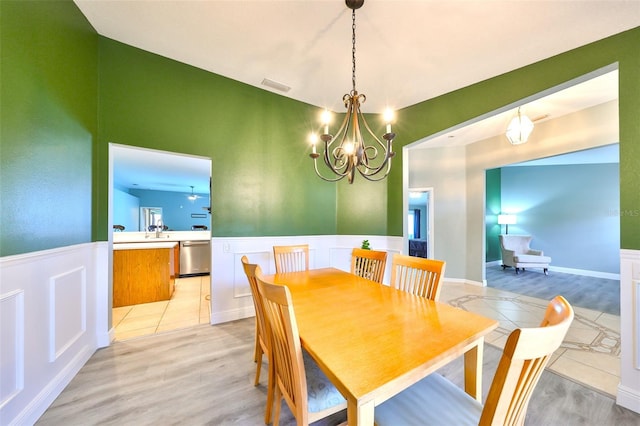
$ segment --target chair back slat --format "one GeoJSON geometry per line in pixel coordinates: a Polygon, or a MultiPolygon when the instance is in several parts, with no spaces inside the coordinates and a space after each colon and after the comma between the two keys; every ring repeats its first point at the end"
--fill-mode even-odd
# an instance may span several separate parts
{"type": "Polygon", "coordinates": [[[254,385],[258,387],[262,363],[262,353],[266,356],[269,363],[269,372],[267,388],[267,398],[265,412],[265,424],[271,423],[271,413],[274,394],[273,361],[271,357],[271,350],[269,346],[270,342],[268,338],[266,320],[263,300],[259,293],[257,281],[257,277],[262,274],[260,268],[257,264],[250,264],[247,256],[242,256],[241,260],[243,268],[249,282],[256,315],[256,342],[254,354],[254,360],[257,365],[254,385]]]}
{"type": "Polygon", "coordinates": [[[309,248],[307,244],[302,245],[273,246],[276,273],[280,273],[304,271],[309,269],[309,248]]]}
{"type": "MultiPolygon", "coordinates": [[[[307,386],[301,345],[290,293],[287,287],[264,282],[259,275],[257,279],[259,292],[262,298],[264,307],[268,334],[275,368],[276,394],[275,402],[279,404],[278,391],[282,394],[289,407],[300,424],[308,424],[307,395],[307,386]]],[[[279,405],[276,405],[276,417],[273,422],[277,422],[279,415],[279,405]]]]}
{"type": "Polygon", "coordinates": [[[255,264],[250,264],[246,256],[242,256],[241,261],[250,286],[254,307],[256,314],[256,322],[258,338],[263,347],[267,349],[264,353],[268,356],[268,348],[266,338],[267,335],[266,330],[266,323],[263,303],[258,291],[256,273],[256,268],[259,266],[255,264]]]}
{"type": "Polygon", "coordinates": [[[387,252],[355,248],[352,250],[351,267],[351,273],[377,282],[382,283],[384,276],[387,256],[387,252]]]}
{"type": "Polygon", "coordinates": [[[401,290],[433,300],[437,301],[440,293],[442,280],[446,266],[446,262],[439,260],[420,258],[398,254],[394,254],[392,261],[392,269],[391,286],[397,289],[401,290]]]}
{"type": "Polygon", "coordinates": [[[549,303],[543,320],[539,328],[524,328],[514,330],[508,338],[491,386],[487,398],[480,421],[480,425],[523,425],[531,395],[540,377],[552,354],[561,344],[574,317],[573,309],[562,296],[557,296],[549,303]]]}

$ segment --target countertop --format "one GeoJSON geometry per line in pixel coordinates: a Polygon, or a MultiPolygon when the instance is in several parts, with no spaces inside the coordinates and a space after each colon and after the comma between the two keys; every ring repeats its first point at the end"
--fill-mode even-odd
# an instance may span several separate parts
{"type": "Polygon", "coordinates": [[[154,232],[113,232],[113,243],[143,243],[147,244],[152,243],[167,242],[196,241],[211,240],[211,232],[207,230],[208,231],[163,231],[157,239],[154,232]]]}
{"type": "Polygon", "coordinates": [[[117,243],[113,245],[113,250],[123,250],[146,249],[167,249],[174,248],[179,243],[174,241],[174,242],[159,241],[154,241],[133,243],[117,243]]]}

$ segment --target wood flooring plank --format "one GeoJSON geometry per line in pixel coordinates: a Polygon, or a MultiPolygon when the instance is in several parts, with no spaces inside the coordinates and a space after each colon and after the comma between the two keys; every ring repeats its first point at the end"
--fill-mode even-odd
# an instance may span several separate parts
{"type": "MultiPolygon", "coordinates": [[[[264,406],[266,399],[266,364],[263,369],[260,387],[253,387],[255,368],[253,360],[254,318],[214,326],[206,325],[115,343],[111,346],[97,351],[39,420],[37,425],[228,425],[263,425],[264,406]]],[[[640,415],[617,406],[613,399],[545,370],[530,404],[527,425],[584,425],[611,426],[640,424],[640,415]]],[[[487,394],[501,351],[485,343],[483,377],[483,395],[487,394]]],[[[458,359],[439,371],[462,387],[463,374],[462,359],[458,359]]],[[[346,413],[342,412],[314,424],[318,426],[336,425],[346,419],[346,413]]],[[[281,425],[287,426],[296,424],[287,407],[283,407],[281,425]]]]}

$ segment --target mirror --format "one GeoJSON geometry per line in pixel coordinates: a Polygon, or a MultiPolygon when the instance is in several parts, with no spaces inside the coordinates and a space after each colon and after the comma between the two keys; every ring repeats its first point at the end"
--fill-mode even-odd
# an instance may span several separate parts
{"type": "Polygon", "coordinates": [[[165,230],[178,231],[190,231],[196,229],[211,229],[211,196],[210,192],[211,162],[209,158],[115,144],[111,144],[113,163],[113,200],[112,209],[113,225],[124,227],[123,232],[143,232],[160,220],[165,230]]]}

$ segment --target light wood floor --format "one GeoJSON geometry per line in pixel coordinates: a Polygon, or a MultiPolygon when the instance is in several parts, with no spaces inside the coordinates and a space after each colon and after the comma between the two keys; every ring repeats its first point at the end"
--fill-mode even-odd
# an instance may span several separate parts
{"type": "MultiPolygon", "coordinates": [[[[262,384],[255,388],[252,383],[255,366],[252,360],[254,337],[254,318],[214,326],[202,325],[118,342],[97,352],[39,420],[40,425],[129,425],[174,424],[197,425],[262,425],[266,390],[264,386],[267,368],[263,368],[262,384]]],[[[587,361],[574,354],[566,357],[567,352],[577,350],[564,347],[557,353],[533,395],[527,418],[528,425],[640,425],[640,415],[615,405],[614,398],[590,385],[585,386],[567,378],[570,374],[555,374],[552,369],[565,356],[561,363],[578,365],[577,370],[582,370],[587,361]]],[[[537,323],[541,316],[538,311],[545,301],[488,288],[447,283],[441,295],[443,301],[493,317],[500,316],[501,326],[486,342],[484,358],[483,381],[485,397],[497,365],[504,336],[515,326],[537,323]]],[[[462,387],[462,361],[455,361],[440,371],[462,387]]],[[[590,337],[587,325],[578,322],[573,337],[565,342],[590,337]]],[[[339,413],[329,419],[315,424],[319,426],[337,424],[345,419],[345,413],[339,413]]],[[[577,309],[577,314],[594,322],[604,314],[577,309]]],[[[283,408],[283,425],[295,424],[287,408],[283,408]]],[[[592,355],[586,352],[586,359],[592,355]]]]}
{"type": "MultiPolygon", "coordinates": [[[[252,383],[255,367],[253,360],[254,319],[246,319],[215,326],[203,325],[152,336],[116,343],[97,352],[39,420],[39,425],[262,425],[266,393],[266,367],[259,387],[254,387],[252,383]]],[[[545,370],[530,404],[527,420],[528,425],[584,425],[605,426],[640,425],[640,416],[615,405],[613,399],[545,370]]],[[[485,348],[483,376],[485,396],[496,367],[501,351],[487,344],[485,348]]],[[[462,362],[456,360],[441,371],[448,377],[462,386],[462,362]]],[[[315,425],[335,425],[346,419],[346,413],[342,412],[315,425]]],[[[283,407],[283,426],[295,425],[288,408],[283,407]]]]}

